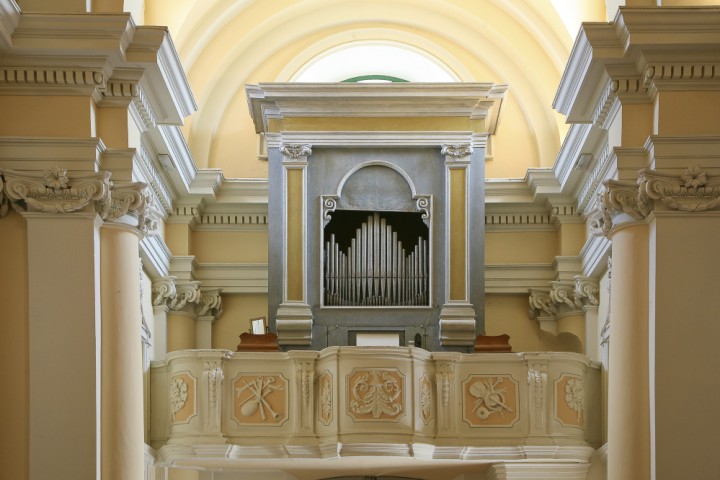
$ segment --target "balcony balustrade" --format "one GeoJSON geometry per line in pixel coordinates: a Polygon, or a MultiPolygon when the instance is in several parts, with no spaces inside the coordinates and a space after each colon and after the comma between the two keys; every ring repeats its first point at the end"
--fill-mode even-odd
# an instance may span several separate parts
{"type": "Polygon", "coordinates": [[[151,369],[151,443],[158,451],[158,464],[170,466],[177,462],[209,461],[240,462],[250,459],[335,458],[355,456],[398,456],[422,459],[513,461],[530,459],[585,463],[600,442],[600,367],[582,355],[570,353],[491,353],[467,354],[398,347],[332,347],[319,351],[257,352],[232,352],[224,350],[192,350],[172,352],[162,362],[154,362],[151,369]]]}

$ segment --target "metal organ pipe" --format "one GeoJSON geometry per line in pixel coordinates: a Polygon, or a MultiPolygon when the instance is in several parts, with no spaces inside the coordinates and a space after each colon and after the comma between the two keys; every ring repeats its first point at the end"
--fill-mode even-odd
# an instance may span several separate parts
{"type": "Polygon", "coordinates": [[[355,232],[355,237],[351,239],[346,251],[342,251],[334,233],[330,234],[329,241],[325,242],[324,261],[324,305],[329,306],[412,306],[429,305],[429,276],[428,272],[429,256],[428,241],[420,235],[412,251],[407,253],[392,226],[376,212],[368,217],[355,232]]]}

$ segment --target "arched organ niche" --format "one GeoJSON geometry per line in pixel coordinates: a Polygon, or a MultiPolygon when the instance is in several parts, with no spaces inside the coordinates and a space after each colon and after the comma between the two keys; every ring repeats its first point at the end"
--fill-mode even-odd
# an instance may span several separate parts
{"type": "Polygon", "coordinates": [[[322,307],[414,307],[431,305],[431,266],[430,255],[431,195],[417,195],[408,174],[392,164],[371,161],[354,168],[341,180],[338,195],[325,195],[321,197],[324,219],[323,238],[322,307]]]}

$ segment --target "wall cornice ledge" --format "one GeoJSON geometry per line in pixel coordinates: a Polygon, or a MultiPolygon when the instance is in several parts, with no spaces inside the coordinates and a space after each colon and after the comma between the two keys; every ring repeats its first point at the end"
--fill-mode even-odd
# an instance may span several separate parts
{"type": "Polygon", "coordinates": [[[267,263],[197,263],[195,270],[195,278],[201,282],[203,287],[212,288],[221,288],[224,294],[243,294],[252,293],[267,294],[268,290],[268,267],[267,263]]]}
{"type": "Polygon", "coordinates": [[[551,264],[485,264],[485,290],[486,294],[527,294],[528,290],[532,288],[546,288],[549,282],[555,278],[556,274],[555,267],[551,264]]]}

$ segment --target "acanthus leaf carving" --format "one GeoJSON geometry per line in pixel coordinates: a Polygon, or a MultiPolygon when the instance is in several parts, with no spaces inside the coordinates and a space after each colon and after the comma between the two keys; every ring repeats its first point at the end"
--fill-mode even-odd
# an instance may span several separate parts
{"type": "Polygon", "coordinates": [[[349,413],[354,415],[355,420],[366,420],[368,415],[374,420],[386,419],[396,419],[403,411],[402,395],[403,391],[402,377],[396,369],[387,369],[373,368],[375,369],[357,371],[350,380],[350,390],[352,397],[349,406],[349,413]]]}
{"type": "Polygon", "coordinates": [[[420,381],[420,395],[419,399],[420,409],[420,417],[426,425],[433,419],[433,397],[432,384],[425,374],[420,381]]]}

